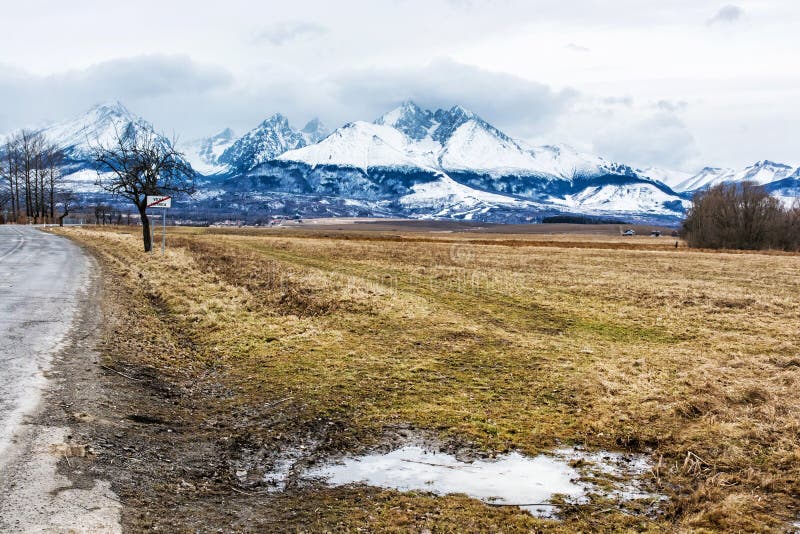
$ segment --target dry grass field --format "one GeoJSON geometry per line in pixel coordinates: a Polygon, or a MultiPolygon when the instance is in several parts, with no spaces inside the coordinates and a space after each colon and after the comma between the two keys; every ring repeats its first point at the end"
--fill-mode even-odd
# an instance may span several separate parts
{"type": "Polygon", "coordinates": [[[147,490],[173,496],[168,499],[137,494],[136,484],[119,482],[115,490],[130,506],[124,519],[129,526],[161,525],[160,514],[186,526],[192,514],[206,513],[205,527],[236,524],[232,517],[215,516],[210,503],[223,498],[244,530],[259,526],[276,530],[585,531],[786,531],[800,517],[800,255],[694,251],[674,247],[675,240],[575,234],[559,236],[465,232],[362,232],[355,229],[273,230],[169,229],[167,256],[142,254],[139,228],[105,227],[60,230],[93,251],[105,269],[108,329],[103,335],[105,365],[133,374],[140,368],[184,393],[174,403],[184,426],[225,459],[207,480],[167,477],[147,490]],[[644,515],[602,504],[563,507],[560,520],[538,519],[516,508],[490,507],[472,499],[354,487],[295,486],[280,494],[261,494],[257,485],[239,485],[233,473],[249,455],[266,465],[283,449],[313,442],[312,456],[376,449],[409,432],[417,432],[447,448],[489,455],[511,450],[534,454],[568,444],[647,454],[656,466],[648,483],[668,497],[658,514],[644,515]],[[198,488],[192,495],[182,492],[182,483],[198,488]]]}

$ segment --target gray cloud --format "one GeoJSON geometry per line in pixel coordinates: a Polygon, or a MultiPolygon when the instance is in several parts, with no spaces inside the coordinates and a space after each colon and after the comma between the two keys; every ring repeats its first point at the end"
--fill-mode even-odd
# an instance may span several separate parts
{"type": "Polygon", "coordinates": [[[254,44],[267,43],[277,46],[282,46],[291,42],[310,39],[324,35],[328,30],[323,26],[311,22],[295,21],[287,21],[272,25],[260,31],[253,36],[252,41],[254,44]]]}
{"type": "Polygon", "coordinates": [[[199,65],[186,56],[174,56],[153,55],[119,59],[98,64],[86,69],[48,77],[43,80],[43,84],[59,86],[70,91],[85,91],[88,87],[103,95],[121,94],[129,98],[144,98],[157,97],[172,93],[198,93],[225,86],[232,81],[232,77],[224,69],[199,65]]]}
{"type": "Polygon", "coordinates": [[[684,110],[689,107],[687,102],[683,100],[675,101],[663,99],[656,102],[655,107],[662,111],[671,112],[675,112],[684,110]]]}
{"type": "Polygon", "coordinates": [[[593,143],[595,151],[614,160],[640,166],[659,166],[667,168],[683,168],[699,154],[694,137],[686,125],[674,114],[666,112],[659,112],[644,118],[630,121],[615,121],[597,134],[593,143]]]}
{"type": "Polygon", "coordinates": [[[355,116],[372,119],[406,99],[412,99],[424,108],[449,107],[458,103],[469,108],[514,136],[527,137],[541,134],[558,114],[563,112],[578,95],[576,91],[569,89],[557,91],[544,84],[534,82],[509,74],[493,72],[448,60],[438,60],[425,67],[402,69],[369,69],[350,72],[336,77],[331,81],[334,91],[334,97],[342,108],[356,110],[355,116]]]}
{"type": "Polygon", "coordinates": [[[719,23],[731,23],[739,19],[743,16],[744,12],[741,8],[735,5],[725,5],[719,9],[715,15],[705,22],[709,25],[713,25],[719,23]]]}
{"type": "Polygon", "coordinates": [[[409,98],[426,108],[450,107],[459,104],[471,109],[510,135],[524,138],[543,134],[557,117],[568,110],[570,103],[580,96],[573,90],[553,90],[548,86],[511,75],[492,72],[448,60],[440,60],[419,68],[375,68],[351,70],[326,76],[287,74],[276,71],[269,81],[256,87],[236,88],[227,91],[183,97],[176,103],[176,97],[170,96],[132,108],[137,112],[165,118],[168,124],[192,124],[193,130],[181,130],[185,138],[210,134],[227,126],[241,133],[255,126],[274,112],[284,113],[294,125],[299,126],[312,117],[319,116],[329,127],[336,128],[347,122],[359,120],[371,121],[409,98]],[[201,118],[196,115],[198,108],[203,110],[201,118]],[[198,120],[204,123],[198,128],[198,120]]]}
{"type": "Polygon", "coordinates": [[[223,68],[201,65],[182,55],[150,55],[112,60],[97,64],[81,70],[73,70],[48,76],[36,76],[23,71],[0,69],[0,101],[16,103],[13,107],[7,105],[0,117],[0,132],[45,121],[66,118],[84,111],[96,103],[111,100],[121,100],[135,106],[140,103],[175,97],[179,106],[180,99],[194,95],[206,94],[230,87],[233,77],[223,68]]]}

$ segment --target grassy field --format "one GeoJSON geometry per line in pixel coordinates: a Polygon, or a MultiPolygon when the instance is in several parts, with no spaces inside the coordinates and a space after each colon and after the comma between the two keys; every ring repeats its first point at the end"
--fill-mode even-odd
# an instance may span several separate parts
{"type": "MultiPolygon", "coordinates": [[[[263,496],[282,505],[263,508],[287,530],[365,530],[642,531],[781,531],[798,518],[800,481],[800,256],[784,254],[739,254],[675,249],[675,239],[624,238],[613,235],[513,235],[473,232],[363,232],[353,229],[274,230],[171,229],[166,257],[142,254],[138,228],[107,227],[60,230],[96,253],[106,273],[106,296],[118,303],[110,308],[103,355],[109,366],[145,367],[158,373],[162,381],[184,384],[197,426],[212,443],[231,443],[267,464],[280,449],[312,441],[318,455],[363,451],[383,446],[408,432],[419,432],[447,448],[464,448],[489,455],[511,450],[534,454],[565,444],[646,453],[657,466],[650,482],[669,498],[658,515],[649,516],[598,507],[564,507],[562,521],[537,519],[515,508],[495,508],[458,496],[442,498],[365,488],[296,487],[282,495],[263,496]]],[[[258,489],[251,484],[228,494],[232,501],[258,489]]],[[[230,456],[229,471],[246,460],[222,444],[230,456]]],[[[159,513],[156,502],[142,501],[150,517],[159,513]]]]}

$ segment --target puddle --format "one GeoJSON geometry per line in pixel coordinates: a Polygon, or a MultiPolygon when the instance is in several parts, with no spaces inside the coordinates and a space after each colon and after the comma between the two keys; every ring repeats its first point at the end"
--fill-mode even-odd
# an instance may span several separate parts
{"type": "Polygon", "coordinates": [[[289,455],[278,458],[273,465],[272,470],[265,473],[263,479],[267,486],[269,492],[280,492],[284,490],[296,461],[302,456],[298,451],[293,451],[289,455]]]}
{"type": "Polygon", "coordinates": [[[448,454],[430,452],[419,446],[406,446],[385,454],[371,454],[356,458],[346,458],[338,462],[306,471],[302,476],[322,479],[332,486],[359,483],[402,491],[424,491],[442,495],[460,493],[491,504],[515,505],[537,516],[552,517],[559,511],[549,502],[558,494],[571,503],[589,503],[591,494],[597,494],[619,501],[646,499],[656,504],[664,497],[645,491],[641,477],[651,469],[645,457],[618,453],[590,453],[577,449],[560,449],[550,454],[531,457],[515,452],[492,459],[463,462],[448,454]]]}

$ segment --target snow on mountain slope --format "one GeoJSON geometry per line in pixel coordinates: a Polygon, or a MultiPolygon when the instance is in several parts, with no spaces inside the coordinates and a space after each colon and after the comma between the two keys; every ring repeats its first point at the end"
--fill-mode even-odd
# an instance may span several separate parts
{"type": "MultiPolygon", "coordinates": [[[[97,183],[99,177],[97,171],[90,169],[83,169],[65,175],[63,178],[65,187],[76,193],[86,194],[98,192],[100,189],[97,183]]],[[[110,175],[104,174],[102,179],[107,179],[110,175]]]]}
{"type": "Polygon", "coordinates": [[[494,171],[499,174],[505,169],[526,170],[535,165],[530,154],[515,141],[470,111],[460,106],[454,106],[450,109],[424,110],[411,101],[407,101],[397,108],[383,115],[374,122],[378,125],[389,126],[403,133],[409,139],[405,143],[407,151],[414,152],[426,160],[433,156],[442,169],[494,171]]]}
{"type": "Polygon", "coordinates": [[[528,147],[534,158],[538,167],[542,172],[568,179],[579,177],[595,176],[601,174],[612,174],[616,173],[627,174],[630,170],[627,166],[611,163],[601,157],[579,152],[566,145],[558,144],[556,145],[548,145],[528,147]]]}
{"type": "Polygon", "coordinates": [[[371,168],[380,167],[391,167],[432,169],[436,166],[431,154],[420,153],[417,146],[404,134],[391,126],[358,121],[339,128],[319,143],[283,153],[276,159],[304,163],[312,167],[326,165],[356,168],[366,171],[371,168]]]}
{"type": "Polygon", "coordinates": [[[413,214],[419,214],[425,217],[452,218],[469,220],[488,217],[489,212],[496,209],[530,213],[547,207],[540,204],[497,194],[477,190],[456,182],[446,175],[440,175],[439,180],[417,184],[412,187],[413,192],[400,198],[399,203],[408,211],[413,214]]]}
{"type": "Polygon", "coordinates": [[[781,180],[793,174],[794,168],[788,165],[767,160],[762,160],[736,173],[734,181],[753,181],[761,185],[781,180]]]}
{"type": "Polygon", "coordinates": [[[692,191],[706,187],[710,187],[719,183],[733,181],[735,174],[735,169],[726,168],[704,167],[700,172],[675,186],[675,191],[692,191]]]}
{"type": "Polygon", "coordinates": [[[430,136],[440,125],[439,121],[434,120],[434,113],[429,110],[424,110],[411,101],[406,101],[398,107],[384,114],[375,121],[375,124],[390,126],[404,133],[411,139],[418,141],[430,136]]]}
{"type": "Polygon", "coordinates": [[[213,175],[227,171],[227,166],[219,162],[219,158],[225,150],[235,142],[235,133],[230,128],[226,128],[225,130],[211,137],[198,139],[189,142],[179,147],[184,153],[186,158],[196,171],[206,176],[213,175]]]}
{"type": "Polygon", "coordinates": [[[515,142],[500,137],[475,120],[469,120],[461,125],[450,135],[441,151],[438,159],[443,169],[448,170],[465,170],[483,172],[500,175],[519,174],[540,174],[537,163],[532,154],[526,151],[515,142]]]}
{"type": "Polygon", "coordinates": [[[595,176],[603,174],[612,174],[618,171],[614,165],[598,157],[580,153],[565,145],[547,145],[530,147],[498,133],[497,129],[487,128],[480,120],[469,120],[456,129],[448,139],[440,155],[439,160],[443,169],[484,173],[494,176],[535,176],[550,179],[571,180],[576,177],[595,176]]]}
{"type": "Polygon", "coordinates": [[[574,211],[597,213],[606,213],[615,212],[661,214],[667,215],[675,213],[675,202],[679,202],[684,208],[689,208],[690,202],[686,201],[679,201],[673,196],[668,194],[654,185],[645,183],[622,184],[624,185],[614,184],[588,187],[578,193],[566,195],[562,198],[554,197],[549,198],[552,203],[574,211]]]}
{"type": "Polygon", "coordinates": [[[404,206],[417,208],[421,207],[440,206],[457,204],[467,207],[472,207],[486,203],[501,205],[523,206],[526,202],[511,197],[477,190],[456,182],[446,175],[440,175],[439,180],[413,185],[413,193],[404,196],[399,200],[404,206]]]}
{"type": "Polygon", "coordinates": [[[302,130],[296,130],[291,127],[287,118],[280,113],[276,113],[229,146],[218,158],[218,164],[228,165],[232,169],[238,171],[247,171],[263,163],[274,159],[288,151],[304,147],[324,139],[328,132],[324,125],[317,119],[310,120],[302,130]]]}
{"type": "Polygon", "coordinates": [[[54,124],[41,130],[48,140],[54,143],[63,149],[68,157],[74,160],[83,159],[90,159],[93,148],[99,144],[106,145],[112,144],[118,135],[124,135],[127,128],[132,127],[140,131],[153,134],[154,130],[151,124],[143,119],[134,115],[120,102],[114,102],[95,106],[86,113],[74,119],[54,124]]]}
{"type": "Polygon", "coordinates": [[[653,180],[658,181],[668,186],[674,190],[679,192],[678,186],[690,179],[693,175],[690,173],[654,167],[649,167],[642,169],[638,169],[638,173],[653,180]]]}
{"type": "Polygon", "coordinates": [[[800,167],[798,167],[791,175],[781,180],[764,185],[770,193],[778,198],[788,207],[800,206],[800,167]]]}
{"type": "Polygon", "coordinates": [[[307,145],[304,135],[290,127],[287,117],[276,113],[240,138],[224,151],[218,159],[219,163],[227,165],[234,169],[243,171],[248,170],[263,162],[268,161],[289,150],[307,145]]]}
{"type": "Polygon", "coordinates": [[[791,166],[766,160],[762,160],[752,165],[737,171],[733,169],[723,168],[705,167],[699,173],[674,186],[675,191],[693,191],[717,185],[721,183],[734,183],[748,180],[763,185],[778,181],[790,176],[795,168],[791,166]]]}

